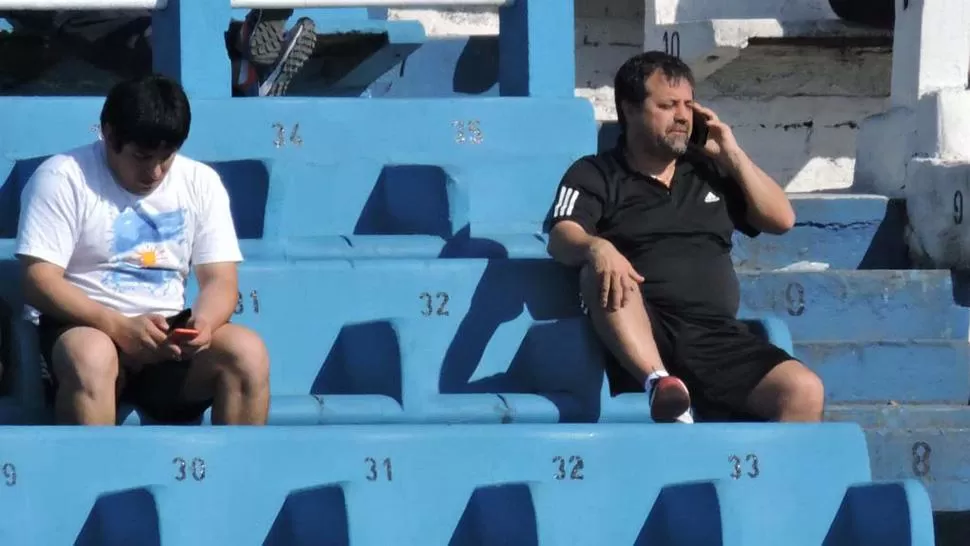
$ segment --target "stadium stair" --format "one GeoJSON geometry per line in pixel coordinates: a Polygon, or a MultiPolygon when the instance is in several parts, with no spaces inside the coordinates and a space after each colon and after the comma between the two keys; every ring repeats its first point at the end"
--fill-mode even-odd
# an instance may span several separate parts
{"type": "MultiPolygon", "coordinates": [[[[499,97],[468,99],[230,99],[216,31],[197,22],[229,19],[228,2],[171,0],[155,18],[156,68],[181,79],[192,97],[193,129],[184,153],[211,164],[224,175],[247,261],[241,269],[236,322],[255,328],[266,340],[272,357],[272,425],[261,429],[121,427],[104,430],[36,426],[50,416],[41,391],[34,329],[18,315],[23,302],[13,248],[21,188],[42,158],[95,139],[102,98],[17,97],[0,100],[0,296],[8,311],[0,421],[23,426],[0,426],[0,542],[30,545],[68,542],[185,545],[218,542],[288,544],[516,544],[932,545],[934,537],[927,489],[913,478],[873,481],[866,438],[857,423],[652,425],[643,395],[608,396],[602,369],[603,352],[579,313],[575,277],[545,256],[542,221],[564,167],[597,146],[591,104],[574,96],[572,6],[538,0],[521,0],[501,10],[499,97]]],[[[966,323],[960,310],[932,299],[943,315],[919,315],[926,341],[906,338],[902,319],[888,314],[945,294],[952,281],[938,272],[902,272],[869,246],[891,225],[892,203],[878,198],[816,197],[798,200],[801,221],[793,237],[811,248],[779,251],[768,236],[739,247],[745,312],[753,327],[796,354],[822,355],[814,365],[829,382],[847,381],[886,363],[913,374],[911,354],[962,355],[951,337],[966,323]],[[796,252],[800,261],[872,264],[858,272],[781,270],[796,252]],[[895,328],[900,346],[869,351],[877,328],[895,328]],[[874,323],[848,340],[852,325],[835,326],[842,316],[874,323]]],[[[876,388],[845,386],[828,390],[834,401],[860,408],[884,395],[876,388]]],[[[943,367],[936,374],[950,401],[969,388],[943,367]]],[[[134,408],[119,416],[128,424],[145,424],[134,408]]]]}

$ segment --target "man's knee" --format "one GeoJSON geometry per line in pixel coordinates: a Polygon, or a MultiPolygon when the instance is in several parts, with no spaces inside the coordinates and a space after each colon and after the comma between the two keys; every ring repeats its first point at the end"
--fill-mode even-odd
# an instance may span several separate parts
{"type": "Polygon", "coordinates": [[[267,349],[263,341],[258,334],[244,327],[227,323],[214,333],[210,350],[215,358],[213,363],[220,374],[241,382],[251,388],[261,388],[268,384],[269,378],[269,357],[267,349]]]}
{"type": "Polygon", "coordinates": [[[780,365],[779,369],[784,369],[785,375],[781,378],[779,388],[780,408],[782,415],[798,416],[799,420],[812,421],[818,421],[822,419],[825,395],[823,383],[819,376],[798,361],[791,360],[780,365]]]}
{"type": "Polygon", "coordinates": [[[96,329],[87,327],[73,327],[59,336],[53,347],[51,367],[59,383],[64,386],[93,392],[101,390],[114,392],[119,374],[119,362],[117,349],[111,339],[104,333],[96,329]]]}

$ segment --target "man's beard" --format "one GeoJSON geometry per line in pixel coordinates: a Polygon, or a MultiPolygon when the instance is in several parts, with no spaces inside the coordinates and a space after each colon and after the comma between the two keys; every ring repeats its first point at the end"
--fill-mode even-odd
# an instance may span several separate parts
{"type": "Polygon", "coordinates": [[[653,150],[653,154],[669,157],[673,159],[681,157],[687,152],[688,146],[688,133],[668,132],[654,141],[653,150]]]}

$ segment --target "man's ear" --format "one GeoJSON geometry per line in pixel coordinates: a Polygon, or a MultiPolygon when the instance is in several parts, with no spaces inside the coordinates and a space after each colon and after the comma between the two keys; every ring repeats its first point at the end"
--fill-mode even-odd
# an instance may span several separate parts
{"type": "Polygon", "coordinates": [[[102,123],[100,127],[101,139],[113,147],[114,137],[113,129],[110,124],[106,123],[102,123]]]}

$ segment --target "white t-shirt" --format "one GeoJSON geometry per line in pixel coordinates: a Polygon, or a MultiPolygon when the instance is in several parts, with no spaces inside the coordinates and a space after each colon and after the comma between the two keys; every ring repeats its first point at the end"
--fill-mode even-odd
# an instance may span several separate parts
{"type": "Polygon", "coordinates": [[[242,257],[230,211],[229,198],[218,174],[208,166],[180,155],[176,157],[165,179],[151,194],[143,196],[132,194],[118,185],[107,163],[103,140],[50,158],[40,165],[26,185],[22,195],[18,234],[17,254],[35,257],[64,268],[66,279],[81,289],[92,299],[127,316],[156,312],[169,317],[185,308],[185,287],[191,266],[220,262],[241,262],[242,257]]]}

